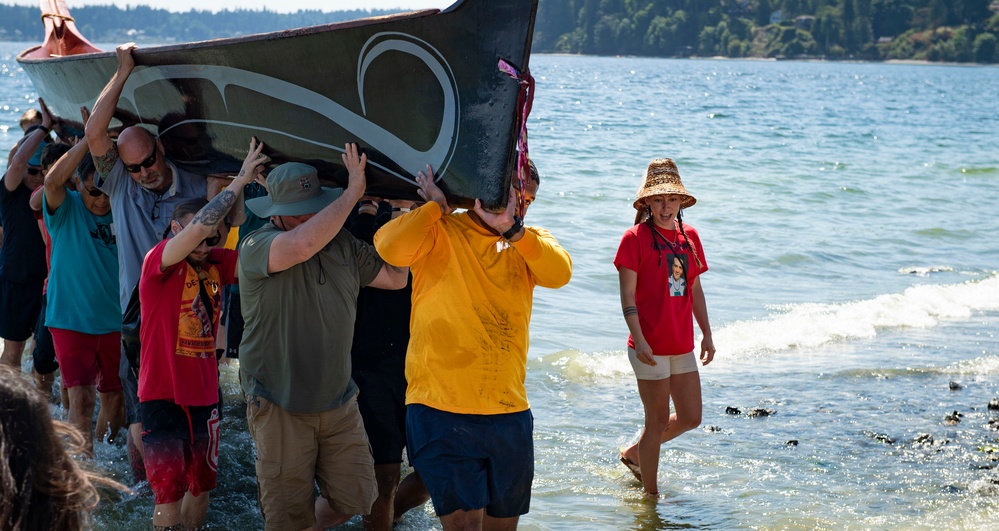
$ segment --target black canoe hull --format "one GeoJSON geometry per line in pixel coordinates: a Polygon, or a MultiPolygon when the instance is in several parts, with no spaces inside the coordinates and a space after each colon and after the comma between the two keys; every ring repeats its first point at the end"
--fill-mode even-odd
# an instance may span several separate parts
{"type": "MultiPolygon", "coordinates": [[[[134,54],[137,66],[126,84],[112,126],[140,123],[159,133],[169,157],[188,170],[207,175],[237,172],[252,135],[265,142],[273,162],[302,161],[316,166],[324,182],[343,186],[347,182],[340,155],[346,142],[357,142],[368,155],[368,194],[385,197],[416,199],[415,175],[430,163],[453,204],[469,207],[476,197],[492,207],[505,205],[512,176],[516,173],[516,146],[520,124],[518,81],[497,68],[500,58],[525,71],[528,65],[537,0],[460,0],[445,12],[427,11],[243,37],[139,49],[134,54]]],[[[113,51],[42,59],[35,47],[17,58],[54,114],[80,128],[79,108],[92,106],[118,65],[113,51]]]]}

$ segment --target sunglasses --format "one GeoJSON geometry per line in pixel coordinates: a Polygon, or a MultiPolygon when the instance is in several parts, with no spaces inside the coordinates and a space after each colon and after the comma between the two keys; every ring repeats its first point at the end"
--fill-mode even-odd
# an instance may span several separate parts
{"type": "MultiPolygon", "coordinates": [[[[200,243],[203,243],[209,247],[213,247],[219,244],[221,240],[221,235],[217,230],[215,235],[205,239],[200,243]]],[[[183,229],[184,225],[177,224],[183,229]]]]}
{"type": "Polygon", "coordinates": [[[43,173],[44,170],[40,168],[28,167],[27,169],[27,173],[31,176],[36,176],[42,173],[43,173]]]}
{"type": "Polygon", "coordinates": [[[124,167],[128,173],[136,174],[140,172],[142,168],[148,169],[157,162],[157,149],[155,145],[154,145],[152,153],[144,160],[138,164],[128,164],[124,165],[124,167]]]}
{"type": "Polygon", "coordinates": [[[94,188],[90,188],[85,185],[83,185],[90,197],[99,197],[105,195],[105,193],[101,190],[95,187],[94,188]]]}

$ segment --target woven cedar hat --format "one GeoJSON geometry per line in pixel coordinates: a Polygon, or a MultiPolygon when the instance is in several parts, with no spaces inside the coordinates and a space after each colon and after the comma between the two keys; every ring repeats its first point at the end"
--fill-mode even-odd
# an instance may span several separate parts
{"type": "Polygon", "coordinates": [[[681,181],[677,167],[674,161],[668,158],[658,158],[651,161],[643,177],[643,182],[637,193],[637,197],[633,205],[636,210],[642,210],[642,200],[648,197],[673,194],[684,196],[680,208],[688,208],[696,204],[696,199],[686,190],[681,181]]]}

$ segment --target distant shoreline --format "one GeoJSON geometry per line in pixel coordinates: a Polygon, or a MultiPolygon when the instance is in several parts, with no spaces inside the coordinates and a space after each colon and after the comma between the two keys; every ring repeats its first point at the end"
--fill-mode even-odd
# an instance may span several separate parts
{"type": "MultiPolygon", "coordinates": [[[[849,59],[793,58],[741,57],[712,56],[698,57],[700,56],[680,57],[629,55],[591,55],[554,52],[532,52],[532,55],[537,55],[561,57],[597,57],[620,58],[663,59],[694,60],[788,62],[852,63],[859,64],[881,64],[927,66],[978,67],[994,68],[999,67],[999,63],[949,62],[935,62],[926,60],[904,59],[871,60],[849,59]]],[[[10,41],[0,40],[1,44],[20,44],[24,46],[19,52],[41,44],[41,42],[10,41]]],[[[138,42],[141,47],[177,46],[185,43],[174,42],[166,43],[148,43],[138,42]]]]}

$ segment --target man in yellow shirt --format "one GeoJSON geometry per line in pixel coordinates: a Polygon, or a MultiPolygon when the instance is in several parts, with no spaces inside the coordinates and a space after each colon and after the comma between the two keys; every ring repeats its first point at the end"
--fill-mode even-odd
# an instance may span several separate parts
{"type": "Polygon", "coordinates": [[[528,513],[533,475],[533,419],[524,387],[534,286],[559,288],[571,278],[571,258],[547,230],[524,226],[517,205],[525,212],[534,199],[541,181],[532,162],[531,176],[520,191],[512,185],[506,209],[497,213],[484,210],[477,199],[472,210],[454,214],[430,169],[417,175],[418,192],[428,203],[384,225],[373,237],[378,254],[389,264],[410,267],[413,275],[413,304],[410,341],[406,359],[407,397],[407,446],[411,462],[425,482],[444,530],[474,528],[515,529],[520,515],[528,513]]]}

